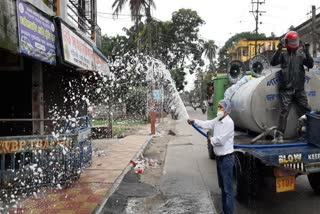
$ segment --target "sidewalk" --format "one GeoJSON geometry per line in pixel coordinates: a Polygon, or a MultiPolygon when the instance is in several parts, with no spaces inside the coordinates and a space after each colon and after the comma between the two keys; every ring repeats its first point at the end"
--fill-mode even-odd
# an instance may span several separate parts
{"type": "Polygon", "coordinates": [[[98,149],[93,158],[92,166],[83,171],[79,180],[70,187],[63,189],[41,189],[41,192],[35,196],[30,197],[18,204],[18,208],[10,211],[10,213],[28,213],[39,214],[37,213],[71,214],[94,213],[100,210],[100,207],[116,189],[121,182],[126,172],[131,169],[130,160],[135,159],[141,154],[151,139],[151,136],[147,135],[131,135],[119,140],[116,142],[107,142],[107,139],[98,140],[94,140],[93,145],[98,149]]]}

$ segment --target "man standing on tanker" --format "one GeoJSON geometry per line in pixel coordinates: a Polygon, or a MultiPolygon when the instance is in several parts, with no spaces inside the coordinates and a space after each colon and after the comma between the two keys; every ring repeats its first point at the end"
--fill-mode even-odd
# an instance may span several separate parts
{"type": "Polygon", "coordinates": [[[285,46],[288,50],[282,53],[282,46],[283,48],[282,40],[278,45],[278,49],[272,57],[271,62],[272,67],[280,64],[281,69],[279,79],[279,95],[281,107],[280,115],[278,125],[278,129],[275,134],[275,138],[274,141],[279,142],[283,142],[283,136],[285,132],[287,120],[291,105],[294,102],[297,106],[299,117],[307,112],[311,111],[305,92],[304,88],[305,78],[305,71],[304,66],[311,68],[313,67],[313,60],[310,54],[308,49],[310,45],[301,45],[298,33],[294,31],[290,31],[285,35],[284,40],[285,46]]]}

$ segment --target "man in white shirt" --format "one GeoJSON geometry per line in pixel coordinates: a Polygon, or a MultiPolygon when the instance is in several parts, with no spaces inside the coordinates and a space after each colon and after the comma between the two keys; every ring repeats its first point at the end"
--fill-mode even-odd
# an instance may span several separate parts
{"type": "Polygon", "coordinates": [[[221,100],[218,105],[217,117],[211,120],[202,121],[195,119],[188,119],[188,122],[190,125],[194,123],[204,129],[213,129],[213,136],[210,141],[214,148],[214,152],[216,156],[216,163],[217,167],[218,179],[219,186],[222,192],[223,214],[233,214],[234,208],[234,203],[233,178],[234,156],[233,157],[234,145],[234,123],[229,115],[230,111],[230,102],[227,100],[221,100]]]}

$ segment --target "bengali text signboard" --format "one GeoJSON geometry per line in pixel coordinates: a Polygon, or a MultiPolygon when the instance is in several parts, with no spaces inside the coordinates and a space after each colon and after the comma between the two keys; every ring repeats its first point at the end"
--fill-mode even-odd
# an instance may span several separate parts
{"type": "Polygon", "coordinates": [[[79,67],[83,69],[93,70],[94,58],[93,53],[93,49],[87,42],[82,39],[75,33],[70,29],[63,23],[61,21],[61,30],[63,45],[63,50],[64,60],[67,62],[79,67]]]}
{"type": "Polygon", "coordinates": [[[50,64],[56,64],[56,51],[55,42],[56,38],[55,33],[55,26],[52,21],[45,17],[33,7],[27,3],[22,2],[21,0],[17,0],[17,12],[18,22],[19,44],[19,52],[31,57],[50,64]]]}
{"type": "Polygon", "coordinates": [[[94,52],[93,54],[94,56],[94,63],[95,61],[93,68],[93,69],[102,73],[103,74],[108,75],[110,74],[110,70],[108,65],[106,61],[107,60],[105,60],[98,54],[94,52]]]}

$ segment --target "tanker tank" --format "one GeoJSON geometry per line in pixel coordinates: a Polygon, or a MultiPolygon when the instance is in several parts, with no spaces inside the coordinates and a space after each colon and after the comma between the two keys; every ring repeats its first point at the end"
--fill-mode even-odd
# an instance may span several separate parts
{"type": "MultiPolygon", "coordinates": [[[[263,72],[265,75],[249,81],[239,87],[233,94],[230,99],[231,105],[231,113],[230,115],[234,121],[236,127],[252,131],[258,133],[262,133],[268,128],[278,125],[278,120],[280,112],[280,107],[278,87],[279,78],[278,80],[279,68],[267,68],[269,69],[263,72]]],[[[319,110],[320,104],[320,79],[312,73],[306,72],[305,85],[305,89],[309,104],[313,110],[319,110]]],[[[292,138],[297,135],[298,117],[296,110],[295,105],[292,105],[287,121],[287,127],[285,133],[285,138],[292,138]]]]}

